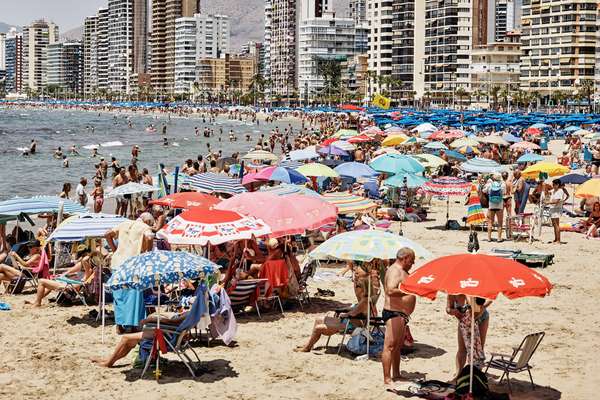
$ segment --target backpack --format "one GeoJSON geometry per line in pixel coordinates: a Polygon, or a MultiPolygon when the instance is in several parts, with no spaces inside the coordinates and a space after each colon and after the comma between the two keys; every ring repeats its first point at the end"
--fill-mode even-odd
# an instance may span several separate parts
{"type": "Polygon", "coordinates": [[[502,185],[498,182],[493,182],[491,185],[489,192],[489,202],[492,203],[502,203],[503,199],[502,185]]]}
{"type": "MultiPolygon", "coordinates": [[[[478,367],[474,366],[473,369],[473,382],[472,393],[475,399],[485,398],[489,393],[488,380],[486,374],[481,371],[478,367]]],[[[466,365],[458,375],[455,388],[455,394],[460,395],[465,395],[469,393],[470,371],[470,366],[466,365]]]]}

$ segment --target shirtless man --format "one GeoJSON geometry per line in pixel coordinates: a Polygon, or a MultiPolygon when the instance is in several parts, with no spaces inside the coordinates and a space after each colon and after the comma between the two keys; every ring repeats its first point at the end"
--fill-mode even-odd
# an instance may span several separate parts
{"type": "Polygon", "coordinates": [[[416,302],[415,296],[404,293],[399,288],[400,284],[408,277],[408,273],[413,265],[415,259],[415,255],[412,249],[405,247],[397,251],[396,261],[387,269],[384,280],[384,289],[385,295],[384,308],[382,314],[382,318],[386,325],[386,332],[382,357],[383,372],[385,385],[390,385],[395,380],[401,379],[400,361],[401,355],[401,348],[404,341],[406,328],[409,321],[409,317],[414,310],[416,302]],[[390,377],[390,369],[394,373],[390,377]]]}
{"type": "MultiPolygon", "coordinates": [[[[113,180],[112,185],[113,185],[113,189],[123,185],[129,182],[126,172],[125,168],[121,167],[113,180]]],[[[115,214],[125,216],[128,206],[128,200],[122,196],[118,196],[116,199],[116,209],[115,214]]]]}

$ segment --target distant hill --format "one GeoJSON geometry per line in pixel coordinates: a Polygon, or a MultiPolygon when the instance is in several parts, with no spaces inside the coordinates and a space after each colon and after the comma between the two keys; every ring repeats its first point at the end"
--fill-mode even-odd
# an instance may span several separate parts
{"type": "Polygon", "coordinates": [[[61,41],[62,40],[70,40],[79,41],[82,39],[83,35],[83,26],[78,27],[65,32],[60,32],[61,41]]]}
{"type": "Polygon", "coordinates": [[[7,33],[10,29],[12,27],[16,27],[18,31],[21,31],[21,27],[19,26],[8,24],[9,23],[0,22],[0,33],[7,33]]]}

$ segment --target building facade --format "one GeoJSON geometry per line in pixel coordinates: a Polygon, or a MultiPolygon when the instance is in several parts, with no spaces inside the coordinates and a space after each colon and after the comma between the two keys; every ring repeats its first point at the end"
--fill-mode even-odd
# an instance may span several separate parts
{"type": "Polygon", "coordinates": [[[82,44],[78,42],[71,42],[69,43],[55,43],[48,46],[48,61],[47,84],[58,87],[63,93],[79,95],[83,93],[84,87],[84,57],[82,44]]]}
{"type": "Polygon", "coordinates": [[[383,90],[385,86],[380,79],[374,77],[390,78],[392,74],[393,56],[393,0],[367,0],[367,18],[369,25],[369,35],[368,39],[369,45],[368,57],[369,61],[369,71],[375,76],[369,79],[370,95],[383,90]]]}
{"type": "Polygon", "coordinates": [[[413,99],[420,99],[424,93],[425,43],[425,2],[417,0],[393,0],[393,36],[392,59],[392,78],[401,84],[393,85],[391,89],[392,98],[408,103],[413,99]]]}
{"type": "Polygon", "coordinates": [[[583,81],[594,79],[598,28],[597,20],[598,4],[597,0],[585,0],[577,1],[557,0],[550,3],[531,0],[523,0],[522,31],[521,88],[527,91],[540,93],[542,97],[551,96],[553,92],[564,91],[573,95],[583,81]]]}
{"type": "Polygon", "coordinates": [[[257,68],[254,58],[246,58],[227,54],[220,58],[205,58],[198,60],[197,73],[197,79],[201,92],[208,93],[215,99],[225,99],[227,95],[227,91],[239,91],[242,95],[249,92],[252,79],[256,72],[257,68]]]}
{"type": "Polygon", "coordinates": [[[2,33],[0,33],[0,71],[5,71],[6,67],[6,34],[2,33]]]}
{"type": "Polygon", "coordinates": [[[173,93],[175,84],[175,37],[176,19],[183,17],[191,17],[200,12],[200,0],[152,0],[152,31],[150,36],[151,58],[150,71],[153,90],[164,94],[173,93]]]}
{"type": "Polygon", "coordinates": [[[321,94],[322,90],[330,90],[326,86],[326,81],[322,71],[322,66],[328,62],[338,63],[340,67],[355,55],[356,28],[354,20],[349,18],[337,18],[332,12],[326,12],[319,18],[306,19],[300,22],[299,35],[299,47],[298,70],[299,88],[301,97],[309,100],[321,94]]]}
{"type": "Polygon", "coordinates": [[[22,67],[23,51],[23,39],[21,33],[17,33],[15,28],[12,28],[6,36],[5,49],[5,89],[6,93],[22,93],[23,87],[23,71],[22,67]]]}
{"type": "Polygon", "coordinates": [[[349,7],[349,18],[353,19],[357,25],[363,23],[367,22],[367,0],[350,0],[348,5],[349,7]]]}
{"type": "Polygon", "coordinates": [[[284,98],[290,98],[294,93],[297,87],[298,28],[299,6],[299,0],[270,0],[271,17],[269,20],[270,27],[269,31],[269,75],[271,82],[270,90],[272,95],[284,98]]]}
{"type": "Polygon", "coordinates": [[[49,45],[58,42],[59,38],[59,29],[56,24],[42,20],[38,20],[23,28],[23,82],[24,88],[28,88],[33,91],[41,91],[47,83],[47,51],[49,45]]]}
{"type": "Polygon", "coordinates": [[[502,42],[508,33],[521,28],[521,9],[522,5],[520,0],[489,0],[488,9],[488,42],[502,42]]]}
{"type": "Polygon", "coordinates": [[[197,14],[193,17],[184,17],[176,19],[175,50],[175,93],[179,94],[187,92],[191,90],[191,85],[196,81],[196,65],[198,60],[202,58],[219,58],[223,55],[229,52],[230,32],[229,17],[222,15],[213,15],[197,14]]]}

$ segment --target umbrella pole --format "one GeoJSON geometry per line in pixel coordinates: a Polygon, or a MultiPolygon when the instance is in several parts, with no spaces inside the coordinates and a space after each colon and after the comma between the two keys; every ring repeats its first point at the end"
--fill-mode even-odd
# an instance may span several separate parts
{"type": "Polygon", "coordinates": [[[105,297],[104,284],[101,283],[101,289],[102,287],[101,296],[101,310],[102,320],[101,337],[101,341],[103,345],[104,343],[105,323],[105,297]]]}
{"type": "MultiPolygon", "coordinates": [[[[158,289],[157,310],[157,335],[160,330],[160,307],[161,291],[161,287],[159,282],[158,289]]],[[[155,373],[157,382],[160,376],[159,364],[160,358],[160,347],[157,338],[155,334],[155,338],[157,349],[156,369],[155,373]]]]}
{"type": "Polygon", "coordinates": [[[449,200],[450,196],[447,196],[447,211],[446,216],[447,220],[446,225],[446,229],[449,229],[449,200]]]}
{"type": "Polygon", "coordinates": [[[474,303],[475,305],[474,297],[470,297],[471,315],[471,325],[470,330],[471,328],[470,353],[470,366],[469,389],[469,393],[472,393],[473,377],[473,372],[474,366],[473,368],[474,352],[474,326],[475,322],[474,317],[474,303]]]}
{"type": "MultiPolygon", "coordinates": [[[[61,245],[59,241],[57,241],[56,243],[55,241],[54,256],[53,271],[53,275],[56,275],[56,271],[58,263],[58,255],[61,249],[61,245]]],[[[60,201],[59,204],[59,208],[57,216],[56,225],[57,228],[62,221],[64,206],[64,201],[60,201]]]]}

